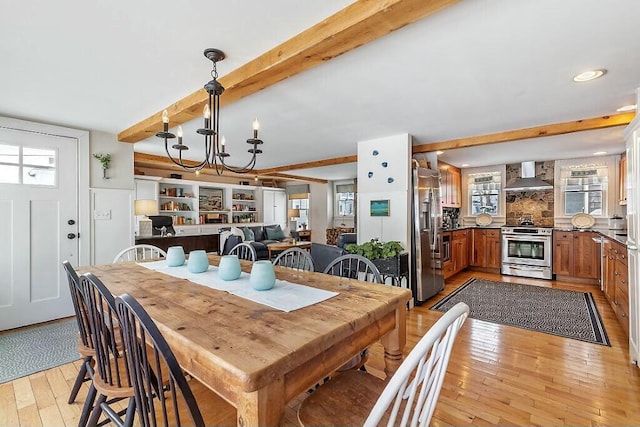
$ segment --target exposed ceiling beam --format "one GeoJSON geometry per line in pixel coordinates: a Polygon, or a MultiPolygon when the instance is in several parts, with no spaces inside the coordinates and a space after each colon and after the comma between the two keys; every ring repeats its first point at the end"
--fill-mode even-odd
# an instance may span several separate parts
{"type": "Polygon", "coordinates": [[[322,183],[324,184],[329,182],[328,180],[324,179],[307,177],[301,176],[293,175],[278,173],[273,173],[273,174],[266,175],[270,177],[279,178],[285,180],[289,180],[300,181],[311,182],[322,183]]]}
{"type": "Polygon", "coordinates": [[[633,120],[635,113],[631,112],[574,121],[546,125],[516,130],[500,132],[496,133],[423,144],[419,145],[414,145],[412,149],[413,153],[428,152],[451,149],[507,142],[540,137],[554,136],[564,134],[627,125],[633,120]]]}
{"type": "MultiPolygon", "coordinates": [[[[553,136],[577,132],[627,125],[634,119],[635,113],[631,112],[568,122],[558,123],[529,128],[468,137],[417,145],[412,146],[413,154],[433,151],[467,147],[520,140],[540,137],[553,136]]],[[[259,173],[265,175],[288,171],[357,162],[357,155],[340,157],[282,166],[259,170],[259,173]]]]}
{"type": "Polygon", "coordinates": [[[314,161],[306,162],[271,168],[266,168],[255,172],[264,175],[269,175],[292,170],[305,169],[328,166],[357,162],[357,155],[351,155],[353,156],[340,157],[314,161]]]}
{"type": "MultiPolygon", "coordinates": [[[[142,153],[134,152],[134,168],[148,168],[166,170],[170,170],[183,171],[183,168],[173,163],[166,157],[142,153]]],[[[224,176],[244,178],[248,176],[252,177],[257,176],[263,179],[265,174],[270,178],[280,178],[284,180],[292,180],[310,182],[327,183],[327,180],[302,176],[281,174],[277,173],[263,174],[259,171],[254,171],[249,174],[237,174],[224,170],[224,176]]],[[[206,175],[217,176],[215,169],[204,167],[199,174],[206,175]]],[[[184,163],[191,166],[198,164],[198,162],[185,160],[184,163]]]]}
{"type": "MultiPolygon", "coordinates": [[[[222,107],[342,54],[381,37],[420,19],[459,2],[461,0],[388,0],[384,1],[358,0],[335,14],[263,54],[219,79],[226,90],[220,100],[222,107]]],[[[182,124],[200,116],[208,95],[204,89],[200,89],[166,108],[169,114],[172,125],[182,124]]],[[[137,142],[152,136],[162,128],[161,110],[153,115],[118,133],[118,140],[125,142],[137,142]]]]}

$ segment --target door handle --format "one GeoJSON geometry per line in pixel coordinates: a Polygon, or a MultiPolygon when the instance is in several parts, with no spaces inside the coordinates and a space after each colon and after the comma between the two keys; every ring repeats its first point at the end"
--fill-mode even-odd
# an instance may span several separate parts
{"type": "Polygon", "coordinates": [[[74,233],[68,233],[67,236],[68,239],[74,239],[76,238],[76,234],[74,233]]]}

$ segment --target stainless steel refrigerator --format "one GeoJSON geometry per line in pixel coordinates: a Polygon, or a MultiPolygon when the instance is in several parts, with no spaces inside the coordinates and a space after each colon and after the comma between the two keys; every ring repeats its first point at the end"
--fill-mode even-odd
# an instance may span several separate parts
{"type": "Polygon", "coordinates": [[[440,255],[441,251],[442,211],[440,197],[440,179],[438,171],[418,167],[414,165],[412,172],[413,195],[412,200],[412,237],[411,248],[413,256],[412,269],[412,287],[415,303],[420,304],[444,289],[444,281],[440,255]]]}

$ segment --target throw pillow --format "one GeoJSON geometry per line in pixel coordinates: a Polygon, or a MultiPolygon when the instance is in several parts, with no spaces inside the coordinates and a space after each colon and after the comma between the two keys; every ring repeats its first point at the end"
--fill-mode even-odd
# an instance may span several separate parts
{"type": "Polygon", "coordinates": [[[242,228],[242,230],[244,234],[244,241],[254,241],[255,239],[255,237],[254,232],[248,227],[246,226],[242,228]]]}
{"type": "Polygon", "coordinates": [[[267,239],[272,240],[281,240],[285,238],[284,232],[283,231],[280,226],[281,225],[277,225],[274,227],[265,227],[266,232],[267,236],[267,239]]]}

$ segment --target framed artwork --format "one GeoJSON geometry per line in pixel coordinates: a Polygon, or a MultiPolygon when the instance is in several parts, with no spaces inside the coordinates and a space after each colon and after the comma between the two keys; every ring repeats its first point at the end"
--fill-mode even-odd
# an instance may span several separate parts
{"type": "Polygon", "coordinates": [[[370,200],[370,216],[390,216],[389,200],[370,200]]]}

